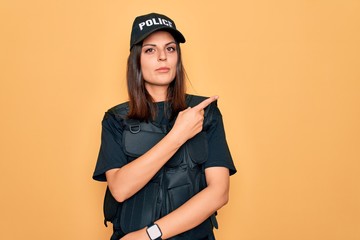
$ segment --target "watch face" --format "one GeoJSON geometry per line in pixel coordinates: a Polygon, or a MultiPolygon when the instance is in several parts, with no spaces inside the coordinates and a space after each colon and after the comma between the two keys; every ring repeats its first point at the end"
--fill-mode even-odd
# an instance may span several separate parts
{"type": "Polygon", "coordinates": [[[148,229],[147,227],[147,231],[151,239],[156,239],[160,237],[162,236],[160,235],[162,235],[160,230],[158,226],[157,225],[154,225],[150,226],[148,229]]]}

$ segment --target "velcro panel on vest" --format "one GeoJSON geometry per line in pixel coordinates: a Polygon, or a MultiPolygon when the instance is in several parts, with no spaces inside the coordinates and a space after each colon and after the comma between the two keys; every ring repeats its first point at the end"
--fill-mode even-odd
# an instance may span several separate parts
{"type": "Polygon", "coordinates": [[[187,162],[187,163],[190,168],[194,168],[197,165],[202,164],[207,161],[208,155],[208,144],[206,134],[205,132],[200,132],[192,138],[187,141],[170,159],[166,164],[165,166],[171,168],[179,166],[182,162],[187,162]],[[184,158],[190,158],[191,161],[188,161],[184,158]]]}
{"type": "Polygon", "coordinates": [[[207,161],[208,155],[208,146],[207,137],[205,132],[200,132],[194,137],[188,140],[187,144],[186,142],[186,147],[190,157],[193,163],[198,164],[202,164],[207,161]]]}
{"type": "Polygon", "coordinates": [[[142,155],[152,148],[155,145],[166,135],[164,130],[155,125],[151,123],[140,122],[136,120],[125,120],[126,127],[123,133],[124,152],[129,156],[134,157],[138,157],[142,155]]]}

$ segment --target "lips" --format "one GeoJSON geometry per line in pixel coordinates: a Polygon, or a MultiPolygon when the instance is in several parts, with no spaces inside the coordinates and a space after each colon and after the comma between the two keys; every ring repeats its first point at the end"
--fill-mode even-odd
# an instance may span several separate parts
{"type": "Polygon", "coordinates": [[[165,73],[169,71],[171,69],[167,67],[161,67],[155,70],[158,72],[160,72],[165,73]]]}

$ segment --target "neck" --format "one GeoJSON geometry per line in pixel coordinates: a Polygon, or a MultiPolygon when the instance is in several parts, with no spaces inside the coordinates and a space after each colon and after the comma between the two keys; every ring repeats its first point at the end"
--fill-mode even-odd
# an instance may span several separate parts
{"type": "Polygon", "coordinates": [[[150,86],[146,86],[146,88],[148,92],[151,96],[153,98],[154,102],[159,102],[168,100],[167,99],[167,94],[168,86],[158,86],[154,87],[150,86]]]}

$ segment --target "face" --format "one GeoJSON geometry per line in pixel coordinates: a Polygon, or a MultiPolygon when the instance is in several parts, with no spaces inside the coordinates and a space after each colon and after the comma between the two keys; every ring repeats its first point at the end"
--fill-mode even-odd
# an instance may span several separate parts
{"type": "Polygon", "coordinates": [[[148,91],[151,95],[157,91],[162,91],[167,90],[168,86],[174,79],[176,75],[176,69],[178,58],[177,46],[175,41],[172,35],[165,31],[160,31],[153,33],[149,36],[143,41],[140,60],[141,64],[141,69],[143,77],[145,81],[145,86],[148,91]]]}

